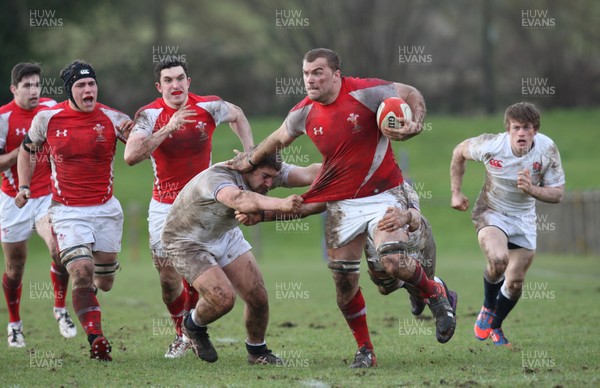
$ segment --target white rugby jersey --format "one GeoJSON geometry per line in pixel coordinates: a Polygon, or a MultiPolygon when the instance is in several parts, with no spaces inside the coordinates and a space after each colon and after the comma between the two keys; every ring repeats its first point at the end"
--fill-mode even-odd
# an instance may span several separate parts
{"type": "Polygon", "coordinates": [[[497,134],[484,134],[470,139],[469,151],[473,160],[485,163],[486,177],[477,201],[477,207],[483,206],[502,213],[513,215],[533,212],[535,208],[535,199],[517,188],[518,171],[529,169],[532,184],[537,186],[556,187],[565,184],[565,179],[558,149],[550,138],[540,133],[535,134],[532,149],[524,156],[516,156],[512,153],[508,132],[497,134]]]}

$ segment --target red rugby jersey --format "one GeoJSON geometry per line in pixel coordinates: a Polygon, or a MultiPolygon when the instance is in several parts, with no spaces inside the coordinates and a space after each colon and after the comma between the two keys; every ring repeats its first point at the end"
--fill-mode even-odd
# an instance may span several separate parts
{"type": "MultiPolygon", "coordinates": [[[[193,177],[210,166],[212,153],[212,137],[216,126],[225,120],[229,114],[227,103],[217,96],[199,96],[189,92],[187,105],[196,112],[196,116],[189,117],[193,122],[170,134],[157,148],[151,155],[151,160],[155,177],[153,191],[153,198],[158,202],[172,204],[180,191],[193,177]]],[[[158,98],[153,102],[141,108],[136,114],[134,131],[150,135],[167,124],[172,116],[177,110],[170,107],[165,103],[163,98],[158,98]]]]}
{"type": "MultiPolygon", "coordinates": [[[[34,109],[30,110],[23,109],[16,104],[14,100],[0,108],[0,148],[2,148],[8,153],[21,146],[24,136],[29,129],[33,118],[38,111],[56,105],[56,101],[49,98],[40,98],[38,106],[34,109]]],[[[31,197],[36,198],[50,194],[50,167],[47,149],[44,149],[35,155],[36,159],[36,167],[30,187],[31,193],[31,197]]],[[[6,194],[12,197],[17,195],[19,185],[17,169],[17,163],[1,173],[2,177],[2,183],[1,190],[6,194]]]]}
{"type": "Polygon", "coordinates": [[[43,144],[50,156],[53,200],[69,206],[87,206],[103,204],[113,196],[113,164],[117,139],[122,137],[117,128],[130,118],[125,114],[97,102],[94,111],[89,113],[74,111],[66,100],[49,109],[42,110],[34,117],[29,133],[30,139],[36,144],[43,144]]]}
{"type": "Polygon", "coordinates": [[[307,97],[295,106],[289,113],[286,119],[287,130],[290,136],[297,137],[304,133],[308,135],[323,156],[323,165],[311,187],[303,196],[306,202],[322,202],[364,197],[375,195],[403,183],[402,173],[395,159],[389,139],[382,134],[376,122],[376,111],[382,101],[389,97],[398,97],[394,83],[382,80],[342,77],[342,85],[338,96],[333,103],[325,105],[312,101],[307,97]]]}

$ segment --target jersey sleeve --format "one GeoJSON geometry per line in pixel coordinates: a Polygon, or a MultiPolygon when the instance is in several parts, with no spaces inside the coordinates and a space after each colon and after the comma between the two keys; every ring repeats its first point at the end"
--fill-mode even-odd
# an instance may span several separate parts
{"type": "Polygon", "coordinates": [[[50,119],[56,114],[63,110],[61,108],[56,110],[40,110],[34,117],[32,121],[31,126],[28,132],[28,136],[34,145],[40,145],[45,142],[47,136],[48,126],[50,119]]]}
{"type": "Polygon", "coordinates": [[[491,142],[495,139],[497,135],[487,134],[482,134],[482,135],[475,137],[469,139],[469,143],[468,150],[470,155],[472,159],[478,162],[483,162],[486,154],[489,154],[490,150],[490,146],[491,142]]]}
{"type": "Polygon", "coordinates": [[[130,117],[124,113],[119,111],[103,107],[101,109],[104,114],[110,119],[112,124],[115,131],[116,136],[120,139],[125,141],[126,140],[123,136],[119,130],[120,127],[125,121],[130,120],[130,117]]]}
{"type": "Polygon", "coordinates": [[[377,79],[367,79],[362,81],[366,84],[367,87],[352,91],[349,94],[372,111],[376,112],[380,104],[386,99],[392,97],[399,97],[394,83],[377,79]],[[374,84],[371,86],[368,85],[374,84]]]}
{"type": "Polygon", "coordinates": [[[211,199],[217,201],[217,195],[220,190],[225,187],[231,186],[238,187],[238,183],[234,175],[236,173],[225,167],[220,167],[216,166],[206,171],[203,184],[204,185],[203,190],[208,196],[211,199]]]}
{"type": "Polygon", "coordinates": [[[4,149],[6,146],[6,142],[8,134],[9,124],[9,117],[11,112],[5,112],[7,113],[0,114],[0,149],[4,149]]]}
{"type": "Polygon", "coordinates": [[[286,126],[287,132],[291,137],[296,138],[305,133],[306,133],[306,123],[308,115],[312,107],[312,104],[306,105],[297,108],[293,108],[288,114],[284,122],[286,126]]]}
{"type": "Polygon", "coordinates": [[[545,171],[542,177],[541,186],[548,187],[557,187],[565,184],[565,177],[561,162],[560,154],[557,147],[554,143],[551,143],[546,153],[549,159],[549,166],[545,171]]]}
{"type": "Polygon", "coordinates": [[[142,108],[136,113],[134,125],[131,134],[138,133],[142,134],[147,137],[151,136],[155,125],[157,120],[159,116],[163,109],[144,109],[142,108]]]}
{"type": "Polygon", "coordinates": [[[293,169],[297,167],[297,166],[285,163],[282,163],[282,165],[281,169],[278,174],[273,181],[273,188],[282,187],[290,188],[292,186],[289,186],[288,181],[288,177],[290,173],[293,169]]]}
{"type": "Polygon", "coordinates": [[[227,103],[221,99],[215,99],[217,100],[197,103],[197,106],[205,110],[212,116],[216,126],[224,122],[228,122],[229,113],[229,107],[227,103]]]}

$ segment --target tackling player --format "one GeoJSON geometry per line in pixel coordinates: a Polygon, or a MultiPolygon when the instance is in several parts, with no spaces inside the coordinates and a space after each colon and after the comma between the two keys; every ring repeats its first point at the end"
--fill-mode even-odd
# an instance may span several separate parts
{"type": "Polygon", "coordinates": [[[20,313],[20,300],[25,263],[27,259],[27,241],[31,236],[34,229],[44,241],[52,258],[50,274],[54,295],[54,317],[58,321],[60,333],[66,338],[75,337],[77,330],[65,306],[69,275],[58,259],[58,255],[47,214],[51,199],[50,186],[50,167],[47,150],[43,150],[36,156],[38,165],[31,188],[31,201],[23,210],[18,209],[14,201],[20,186],[17,174],[17,153],[34,116],[39,110],[57,104],[54,100],[47,98],[40,98],[40,83],[41,67],[35,63],[19,63],[12,68],[12,82],[10,89],[14,97],[13,101],[0,108],[0,169],[2,177],[2,185],[0,195],[0,237],[5,258],[5,272],[3,276],[2,283],[9,314],[8,347],[26,347],[20,313]]]}
{"type": "Polygon", "coordinates": [[[164,251],[176,271],[188,281],[201,295],[195,307],[184,319],[183,330],[190,339],[195,354],[204,361],[215,362],[218,357],[207,332],[207,325],[222,317],[233,308],[237,293],[245,302],[244,320],[247,332],[246,346],[249,364],[282,364],[282,360],[268,349],[265,342],[265,336],[269,315],[268,299],[262,275],[252,253],[250,244],[245,240],[235,216],[235,210],[250,213],[271,210],[293,213],[300,208],[303,199],[297,195],[291,195],[285,199],[265,197],[268,190],[275,186],[288,185],[291,179],[288,166],[283,168],[276,155],[270,155],[257,164],[251,172],[241,173],[229,169],[222,163],[212,166],[199,174],[184,187],[170,209],[163,228],[162,241],[164,251]]]}
{"type": "Polygon", "coordinates": [[[368,237],[373,239],[381,264],[390,275],[416,287],[429,304],[436,321],[436,336],[439,342],[447,342],[452,337],[455,327],[455,315],[448,300],[446,284],[429,279],[419,262],[402,251],[409,237],[404,229],[385,231],[377,229],[377,222],[384,216],[388,206],[397,206],[407,210],[407,201],[400,191],[403,178],[390,146],[390,140],[405,140],[420,133],[425,112],[425,103],[420,93],[412,86],[376,79],[342,77],[339,57],[334,51],[320,48],[309,51],[303,58],[303,77],[308,96],[291,110],[283,124],[251,153],[241,153],[228,164],[232,168],[245,172],[267,155],[290,144],[302,134],[307,134],[322,154],[323,165],[314,183],[303,197],[306,202],[327,202],[326,240],[330,266],[336,287],[337,303],[355,338],[358,348],[352,368],[372,367],[377,364],[367,325],[365,302],[359,287],[360,259],[368,237]],[[378,128],[375,117],[378,106],[388,97],[400,97],[406,101],[414,114],[414,121],[407,121],[401,129],[378,128]]]}
{"type": "MultiPolygon", "coordinates": [[[[405,251],[412,257],[420,262],[428,277],[433,278],[435,274],[436,258],[436,247],[429,221],[420,213],[418,195],[407,182],[403,182],[402,187],[408,200],[408,210],[403,210],[397,207],[388,207],[385,216],[376,224],[379,230],[393,231],[399,229],[406,228],[409,233],[408,241],[405,246],[405,251]]],[[[411,313],[416,316],[422,313],[426,304],[421,294],[415,287],[392,276],[386,272],[380,261],[373,243],[372,239],[368,239],[364,249],[371,281],[378,287],[378,291],[383,295],[387,295],[401,288],[405,288],[408,292],[411,305],[411,313]]],[[[236,219],[246,226],[250,226],[260,222],[296,219],[290,215],[266,211],[261,213],[247,214],[236,211],[236,219]]],[[[320,164],[314,164],[307,167],[294,167],[293,174],[297,177],[294,182],[302,186],[307,186],[311,184],[317,174],[320,164]],[[306,180],[301,181],[301,177],[306,180]]],[[[326,210],[326,203],[302,204],[299,214],[302,217],[320,213],[326,210]]],[[[448,299],[455,314],[458,298],[457,292],[448,289],[448,299]]]]}
{"type": "Polygon", "coordinates": [[[505,110],[504,121],[506,132],[498,134],[485,134],[465,140],[454,149],[451,164],[451,207],[464,212],[469,208],[469,201],[461,190],[467,159],[484,163],[487,172],[484,184],[472,212],[472,219],[477,232],[478,241],[487,262],[483,277],[484,289],[483,306],[474,325],[476,339],[485,340],[490,337],[495,345],[511,346],[502,329],[503,321],[514,307],[521,295],[526,273],[532,262],[535,252],[537,238],[535,200],[551,203],[559,203],[563,197],[565,180],[558,149],[550,138],[540,133],[540,113],[533,104],[522,102],[510,106],[505,110]]]}
{"type": "Polygon", "coordinates": [[[93,66],[83,61],[76,60],[65,67],[60,73],[68,99],[50,109],[40,111],[35,117],[18,153],[18,172],[21,188],[15,200],[18,207],[23,207],[31,197],[30,183],[36,167],[36,159],[30,156],[44,149],[48,149],[52,171],[52,203],[48,211],[53,230],[56,236],[61,263],[66,267],[71,277],[73,306],[88,339],[91,358],[106,361],[112,361],[110,342],[104,336],[101,325],[101,310],[95,294],[98,288],[108,292],[112,287],[118,266],[117,255],[120,250],[123,225],[123,213],[119,202],[113,195],[113,165],[117,139],[125,141],[133,124],[127,115],[97,102],[98,86],[93,66]]]}
{"type": "Polygon", "coordinates": [[[130,165],[134,165],[146,159],[151,158],[155,177],[152,197],[148,213],[150,248],[155,267],[158,271],[162,292],[162,298],[173,320],[177,336],[165,354],[166,358],[182,357],[189,346],[189,342],[182,333],[181,325],[183,314],[197,303],[198,295],[168,263],[163,252],[160,237],[166,216],[175,199],[184,186],[197,174],[209,167],[212,157],[212,136],[219,123],[228,123],[233,131],[239,138],[244,149],[248,150],[253,146],[253,142],[250,124],[240,108],[215,96],[201,96],[188,92],[191,80],[188,76],[187,63],[175,60],[166,60],[158,63],[155,68],[156,88],[163,96],[139,110],[136,115],[134,127],[125,148],[124,159],[130,165]]]}

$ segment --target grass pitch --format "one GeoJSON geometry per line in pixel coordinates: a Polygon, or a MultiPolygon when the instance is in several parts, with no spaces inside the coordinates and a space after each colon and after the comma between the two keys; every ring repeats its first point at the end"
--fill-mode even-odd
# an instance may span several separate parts
{"type": "MultiPolygon", "coordinates": [[[[149,257],[145,219],[152,181],[150,164],[127,168],[120,159],[116,161],[116,193],[127,215],[121,262],[123,266],[111,292],[99,295],[103,316],[103,327],[113,346],[113,363],[99,363],[88,359],[88,345],[81,328],[75,339],[62,339],[52,316],[52,295],[49,277],[49,261],[38,238],[32,238],[23,286],[22,313],[27,344],[26,349],[8,349],[0,344],[0,381],[2,386],[286,386],[344,387],[349,386],[575,386],[600,384],[600,343],[594,327],[600,318],[600,310],[594,307],[599,294],[600,267],[597,257],[537,255],[528,274],[522,299],[504,323],[506,336],[516,345],[512,350],[495,348],[490,341],[478,342],[471,329],[482,301],[482,272],[484,264],[468,215],[449,209],[449,164],[452,147],[465,138],[484,132],[502,132],[502,117],[459,118],[431,117],[427,132],[405,143],[393,144],[406,173],[418,185],[423,213],[431,220],[438,245],[438,272],[459,295],[458,320],[455,337],[445,346],[436,342],[434,324],[427,309],[422,319],[411,316],[407,294],[402,289],[389,296],[380,296],[367,277],[365,264],[361,281],[368,308],[368,321],[380,366],[367,370],[348,370],[356,350],[352,336],[335,303],[334,284],[322,258],[322,219],[317,216],[301,221],[292,229],[276,223],[245,229],[262,269],[270,299],[271,318],[267,334],[267,345],[286,360],[284,367],[246,365],[241,299],[231,313],[210,326],[209,331],[219,354],[219,362],[206,364],[190,353],[178,360],[166,360],[163,356],[174,335],[167,312],[161,301],[158,277],[149,257]]],[[[595,153],[592,142],[584,142],[600,119],[600,111],[543,112],[541,129],[556,141],[561,152],[569,190],[594,187],[590,175],[595,153]]],[[[217,130],[213,162],[228,158],[238,142],[225,125],[217,130]]],[[[296,149],[284,156],[300,165],[319,160],[313,145],[304,137],[295,142],[296,149]]],[[[483,180],[481,167],[470,163],[465,180],[465,192],[473,201],[483,180]]],[[[277,120],[251,120],[257,143],[281,123],[277,120]]],[[[6,305],[0,304],[0,322],[7,322],[6,305]]],[[[70,291],[67,305],[72,312],[70,291]]]]}

